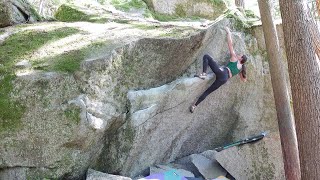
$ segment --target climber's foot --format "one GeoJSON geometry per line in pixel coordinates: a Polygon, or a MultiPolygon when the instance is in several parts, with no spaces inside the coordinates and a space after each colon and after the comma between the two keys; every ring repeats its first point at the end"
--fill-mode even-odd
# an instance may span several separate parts
{"type": "Polygon", "coordinates": [[[193,105],[192,106],[191,105],[189,109],[191,113],[193,113],[196,107],[197,106],[193,105]]]}
{"type": "Polygon", "coordinates": [[[202,73],[198,75],[194,75],[194,77],[198,77],[204,80],[206,78],[207,74],[203,72],[204,73],[202,73]]]}

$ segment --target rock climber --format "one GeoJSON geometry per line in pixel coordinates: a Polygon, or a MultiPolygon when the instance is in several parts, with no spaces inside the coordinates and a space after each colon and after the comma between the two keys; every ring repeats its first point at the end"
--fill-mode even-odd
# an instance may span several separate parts
{"type": "Polygon", "coordinates": [[[196,102],[196,103],[191,106],[190,107],[190,112],[193,113],[196,107],[211,93],[227,82],[230,78],[239,74],[240,78],[245,83],[247,79],[246,74],[246,69],[245,64],[247,60],[247,56],[242,54],[237,55],[234,50],[233,48],[231,34],[230,30],[228,27],[224,27],[227,33],[227,38],[228,46],[230,53],[231,57],[229,62],[226,67],[222,66],[220,67],[213,59],[213,58],[206,54],[203,58],[203,72],[199,75],[195,75],[195,77],[198,77],[204,80],[207,75],[207,70],[208,64],[212,70],[215,74],[216,75],[216,79],[210,87],[200,96],[196,102]]]}

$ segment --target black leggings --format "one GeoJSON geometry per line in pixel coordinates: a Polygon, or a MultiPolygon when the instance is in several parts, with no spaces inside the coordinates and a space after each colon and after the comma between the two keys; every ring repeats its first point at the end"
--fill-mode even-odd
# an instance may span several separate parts
{"type": "Polygon", "coordinates": [[[226,83],[229,77],[229,73],[227,68],[223,67],[220,68],[219,66],[210,56],[206,54],[203,58],[203,72],[206,73],[207,71],[207,66],[209,65],[212,70],[215,74],[216,75],[216,79],[213,83],[199,98],[195,104],[195,106],[196,106],[202,102],[208,95],[217,89],[222,85],[226,83]]]}

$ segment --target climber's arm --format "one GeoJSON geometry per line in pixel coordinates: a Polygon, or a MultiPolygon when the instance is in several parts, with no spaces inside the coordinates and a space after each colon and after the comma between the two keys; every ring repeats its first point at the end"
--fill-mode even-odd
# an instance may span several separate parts
{"type": "Polygon", "coordinates": [[[241,81],[246,82],[247,80],[247,78],[243,77],[243,76],[242,72],[239,73],[240,79],[241,81]]]}
{"type": "Polygon", "coordinates": [[[225,27],[225,29],[227,33],[227,39],[229,51],[230,51],[231,59],[230,61],[234,62],[237,61],[237,58],[233,48],[231,34],[230,29],[227,27],[225,27]]]}

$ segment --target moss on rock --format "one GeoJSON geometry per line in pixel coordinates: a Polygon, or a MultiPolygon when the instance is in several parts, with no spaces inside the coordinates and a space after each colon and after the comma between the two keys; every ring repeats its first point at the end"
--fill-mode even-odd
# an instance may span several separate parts
{"type": "Polygon", "coordinates": [[[4,34],[5,32],[5,30],[1,29],[0,30],[0,35],[4,34]]]}
{"type": "Polygon", "coordinates": [[[240,15],[236,15],[238,14],[232,11],[228,11],[227,14],[227,18],[233,19],[234,21],[234,23],[233,23],[236,29],[236,30],[241,31],[247,33],[249,33],[251,29],[250,29],[252,25],[252,22],[248,22],[246,18],[240,15]]]}
{"type": "Polygon", "coordinates": [[[112,0],[111,2],[114,7],[120,10],[127,11],[128,11],[133,8],[137,9],[146,8],[146,5],[144,1],[140,0],[112,0]]]}
{"type": "Polygon", "coordinates": [[[21,119],[25,111],[25,107],[18,102],[13,100],[12,100],[10,96],[13,90],[13,87],[12,82],[15,78],[15,76],[13,75],[8,74],[3,76],[2,75],[2,79],[0,79],[0,127],[0,133],[4,131],[13,131],[19,129],[22,125],[21,119]]]}
{"type": "Polygon", "coordinates": [[[44,20],[43,19],[35,9],[31,6],[30,7],[30,11],[32,16],[36,18],[37,22],[38,21],[44,20]]]}
{"type": "Polygon", "coordinates": [[[61,28],[56,30],[50,31],[37,31],[39,32],[29,31],[21,32],[13,35],[6,40],[0,48],[0,52],[7,52],[0,54],[0,75],[9,73],[14,71],[14,65],[18,60],[23,58],[42,46],[51,41],[63,38],[76,33],[80,30],[73,28],[61,28]]]}
{"type": "Polygon", "coordinates": [[[152,0],[143,0],[146,4],[149,10],[154,11],[154,8],[152,0]]]}
{"type": "Polygon", "coordinates": [[[160,13],[152,12],[152,14],[153,18],[157,19],[157,20],[165,22],[168,21],[173,21],[178,19],[179,17],[175,15],[169,15],[160,13]]]}
{"type": "Polygon", "coordinates": [[[65,72],[69,73],[73,73],[78,70],[80,69],[80,63],[85,59],[87,55],[103,47],[108,43],[106,42],[97,42],[92,44],[91,44],[83,48],[67,52],[65,52],[56,56],[40,59],[35,60],[33,63],[33,68],[38,70],[49,71],[65,72]]]}
{"type": "Polygon", "coordinates": [[[54,16],[57,20],[67,22],[84,21],[89,21],[92,16],[88,15],[85,13],[70,5],[69,5],[64,4],[60,6],[54,16]]]}
{"type": "Polygon", "coordinates": [[[81,119],[80,117],[81,109],[80,107],[73,105],[69,106],[64,112],[65,116],[73,122],[77,124],[79,124],[81,119]]]}
{"type": "Polygon", "coordinates": [[[175,14],[176,14],[180,17],[186,17],[187,15],[187,13],[184,8],[183,5],[179,4],[175,7],[175,14]]]}
{"type": "Polygon", "coordinates": [[[0,52],[7,52],[0,54],[0,115],[0,132],[7,131],[11,131],[19,129],[22,125],[21,119],[25,111],[25,108],[22,103],[15,100],[11,97],[13,94],[14,89],[12,83],[16,77],[14,71],[14,65],[17,61],[40,47],[50,41],[65,37],[80,31],[73,28],[62,28],[53,31],[47,32],[42,31],[40,32],[35,32],[27,31],[18,33],[13,35],[6,40],[0,48],[0,52]]]}

